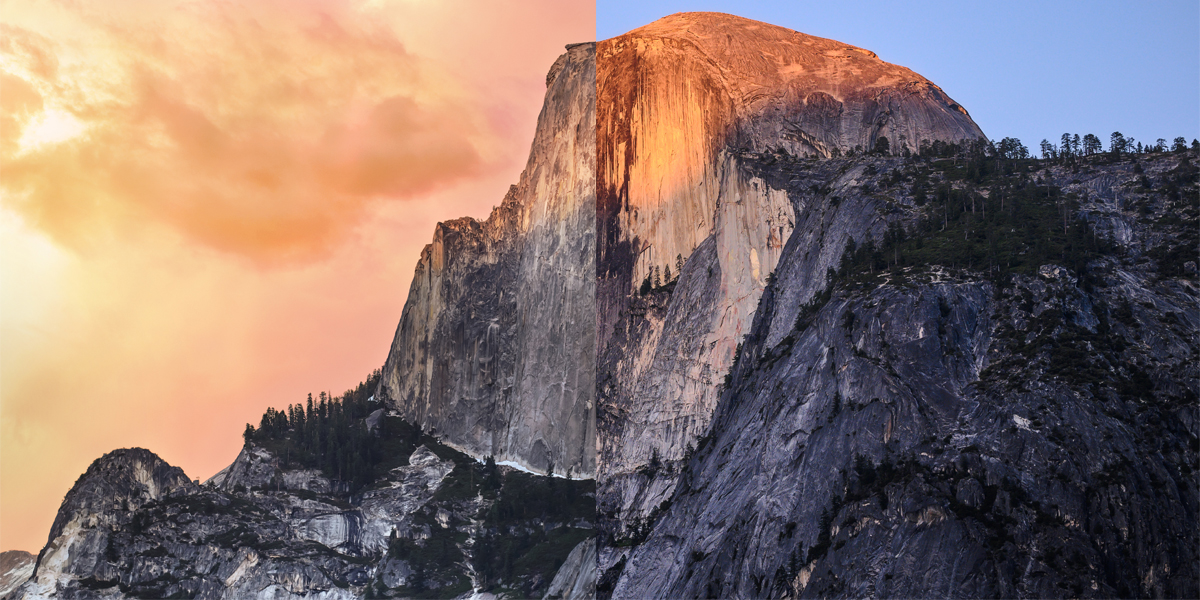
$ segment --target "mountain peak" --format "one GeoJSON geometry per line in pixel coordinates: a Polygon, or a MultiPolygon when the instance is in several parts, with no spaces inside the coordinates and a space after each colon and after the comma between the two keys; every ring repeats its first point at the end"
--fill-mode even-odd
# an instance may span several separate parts
{"type": "Polygon", "coordinates": [[[922,140],[963,141],[985,137],[963,107],[946,95],[940,87],[908,68],[883,61],[874,52],[848,44],[741,17],[713,12],[677,13],[598,44],[598,81],[601,113],[610,92],[627,97],[638,88],[653,87],[659,89],[646,99],[678,97],[671,104],[706,104],[710,106],[683,106],[688,114],[670,115],[674,123],[686,123],[690,118],[707,120],[704,136],[713,147],[766,143],[772,150],[781,144],[793,154],[829,156],[859,147],[870,150],[878,137],[887,136],[894,150],[917,150],[922,140]]]}
{"type": "Polygon", "coordinates": [[[114,505],[127,503],[136,507],[148,501],[160,499],[176,489],[195,487],[182,469],[172,466],[152,452],[141,448],[114,450],[95,460],[84,474],[80,476],[65,498],[51,530],[50,539],[55,539],[69,523],[79,515],[84,514],[100,513],[114,505]]]}
{"type": "Polygon", "coordinates": [[[666,16],[646,25],[623,34],[629,36],[668,36],[688,34],[702,38],[724,35],[770,43],[782,39],[799,37],[841,44],[834,41],[806,34],[784,27],[731,14],[705,11],[681,12],[666,16]]]}

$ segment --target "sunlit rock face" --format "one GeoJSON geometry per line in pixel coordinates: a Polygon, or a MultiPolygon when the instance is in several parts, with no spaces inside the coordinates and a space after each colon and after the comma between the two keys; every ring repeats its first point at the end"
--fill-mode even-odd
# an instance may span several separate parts
{"type": "Polygon", "coordinates": [[[548,73],[546,97],[527,166],[519,181],[485,222],[465,218],[438,224],[432,243],[423,250],[383,374],[380,392],[403,417],[433,431],[447,443],[480,457],[490,455],[543,473],[552,466],[559,474],[592,475],[595,462],[594,394],[595,384],[595,76],[594,43],[571,46],[548,73]]]}
{"type": "Polygon", "coordinates": [[[964,110],[931,82],[908,69],[882,61],[871,51],[763,23],[719,13],[680,13],[597,45],[598,174],[602,221],[601,273],[611,277],[618,268],[632,269],[630,286],[636,286],[654,266],[673,265],[678,255],[686,257],[713,231],[717,205],[728,170],[719,153],[731,150],[785,150],[792,155],[828,156],[861,147],[870,150],[880,136],[887,136],[894,151],[917,149],[921,141],[961,141],[985,137],[964,110]],[[637,247],[626,248],[620,244],[637,239],[637,247]]]}
{"type": "MultiPolygon", "coordinates": [[[[769,151],[783,155],[827,157],[874,146],[885,135],[894,153],[917,149],[922,141],[957,142],[985,137],[963,109],[932,83],[906,68],[886,63],[867,50],[754,21],[715,13],[682,13],[597,44],[597,207],[598,413],[601,507],[622,515],[621,530],[632,516],[645,516],[672,493],[674,477],[658,471],[648,484],[636,471],[655,461],[680,461],[710,423],[722,380],[750,324],[760,297],[799,221],[808,219],[786,193],[741,167],[746,157],[769,151]],[[637,294],[645,280],[666,282],[668,270],[676,281],[672,292],[637,294]]],[[[844,228],[833,234],[843,240],[851,230],[844,228]]]]}

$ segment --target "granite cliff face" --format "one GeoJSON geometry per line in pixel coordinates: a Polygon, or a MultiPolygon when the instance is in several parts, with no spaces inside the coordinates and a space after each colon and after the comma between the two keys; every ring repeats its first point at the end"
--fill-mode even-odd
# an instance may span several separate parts
{"type": "MultiPolygon", "coordinates": [[[[692,455],[639,472],[642,495],[658,503],[649,517],[627,519],[602,540],[602,597],[1193,597],[1197,595],[1200,492],[1195,476],[1200,445],[1196,399],[1200,393],[1200,293],[1195,246],[1200,205],[1195,152],[1153,155],[1136,160],[1099,156],[1062,163],[1001,160],[980,147],[951,161],[868,157],[811,161],[772,152],[745,156],[741,167],[791,198],[799,219],[724,386],[711,427],[692,455]],[[659,484],[666,470],[679,482],[670,490],[659,484]]],[[[688,269],[675,288],[647,301],[670,305],[687,286],[688,269]]],[[[602,511],[618,503],[602,496],[602,511]]]]}
{"type": "Polygon", "coordinates": [[[478,457],[491,456],[543,474],[548,468],[590,477],[595,467],[594,389],[595,367],[595,95],[594,43],[571,46],[548,73],[546,97],[527,166],[520,179],[485,222],[465,218],[438,224],[433,241],[422,253],[384,371],[379,394],[407,419],[437,433],[445,442],[478,457]]]}
{"type": "MultiPolygon", "coordinates": [[[[685,258],[717,229],[715,221],[722,196],[728,196],[727,178],[737,175],[721,152],[779,150],[798,156],[827,156],[871,148],[885,135],[897,155],[904,149],[916,151],[922,141],[956,142],[983,138],[983,134],[963,109],[932,83],[908,69],[882,61],[870,51],[760,22],[716,13],[680,13],[597,45],[598,172],[600,223],[600,274],[605,278],[628,277],[628,290],[635,289],[654,266],[674,266],[677,256],[685,258]]],[[[786,219],[767,235],[776,247],[786,240],[786,219]]],[[[759,272],[769,272],[774,261],[759,256],[759,272]]],[[[761,228],[761,220],[747,219],[761,228]]]]}
{"type": "MultiPolygon", "coordinates": [[[[792,156],[827,157],[874,147],[879,138],[888,137],[896,154],[918,149],[922,142],[960,142],[984,138],[964,110],[934,85],[908,69],[884,62],[869,51],[759,22],[715,13],[682,13],[597,44],[597,292],[599,474],[601,511],[610,516],[614,536],[629,536],[672,491],[676,475],[657,465],[681,460],[710,425],[720,386],[788,241],[812,217],[779,186],[744,168],[745,158],[768,150],[792,156]]],[[[848,222],[805,258],[820,274],[841,255],[834,242],[871,229],[875,222],[848,222]]],[[[616,558],[601,548],[601,565],[608,568],[616,558]]]]}

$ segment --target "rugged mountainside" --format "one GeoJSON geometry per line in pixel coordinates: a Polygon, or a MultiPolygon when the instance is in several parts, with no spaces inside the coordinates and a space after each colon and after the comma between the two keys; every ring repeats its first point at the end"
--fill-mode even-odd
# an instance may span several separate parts
{"type": "Polygon", "coordinates": [[[382,372],[343,397],[267,411],[260,428],[246,427],[246,445],[235,462],[201,486],[145,449],[118,450],[97,460],[67,495],[35,568],[14,557],[4,576],[25,580],[9,597],[351,598],[356,597],[578,597],[590,595],[595,583],[595,482],[589,478],[595,471],[594,381],[595,365],[595,78],[594,43],[570,46],[547,75],[547,94],[526,171],[486,222],[463,219],[440,224],[421,257],[394,342],[382,372]]]}
{"type": "MultiPolygon", "coordinates": [[[[677,14],[597,45],[597,247],[599,498],[614,536],[628,536],[672,492],[676,474],[657,465],[680,460],[709,427],[723,378],[732,363],[740,340],[749,332],[758,300],[796,227],[810,219],[805,205],[793,203],[785,189],[744,168],[745,158],[770,149],[794,156],[833,156],[873,147],[885,136],[897,152],[918,150],[923,142],[955,142],[984,138],[964,110],[933,84],[908,69],[884,62],[869,51],[759,22],[715,13],[677,14]],[[674,290],[668,294],[637,292],[658,287],[674,290]]],[[[838,260],[842,249],[835,242],[874,224],[852,222],[848,222],[806,258],[819,274],[838,260]]],[[[617,558],[601,547],[601,565],[606,568],[617,558]]]]}
{"type": "MultiPolygon", "coordinates": [[[[862,49],[727,15],[692,13],[671,16],[612,40],[569,47],[547,75],[547,94],[527,168],[487,221],[444,221],[422,254],[381,378],[341,397],[268,411],[233,464],[202,485],[143,449],[117,450],[96,461],[67,495],[31,577],[9,597],[578,597],[926,597],[1198,596],[1200,576],[1200,413],[1199,150],[1128,155],[1110,153],[1037,161],[997,151],[959,106],[926,79],[862,49]]],[[[3,577],[28,571],[20,556],[4,556],[3,577]]]]}
{"type": "Polygon", "coordinates": [[[440,439],[475,456],[492,456],[544,474],[552,466],[557,472],[591,476],[595,468],[595,218],[595,74],[594,43],[571,46],[547,75],[547,93],[527,166],[520,179],[485,222],[464,218],[439,224],[432,243],[422,252],[378,391],[405,418],[439,434],[440,439]]]}
{"type": "MultiPolygon", "coordinates": [[[[601,594],[616,597],[1195,597],[1199,591],[1200,491],[1195,474],[1200,443],[1197,399],[1200,392],[1200,284],[1196,272],[1199,201],[1195,151],[1120,159],[1100,155],[1057,163],[999,158],[979,145],[951,160],[862,157],[811,162],[781,153],[743,154],[742,169],[790,197],[799,219],[726,380],[711,428],[690,457],[640,472],[643,493],[655,493],[656,471],[675,471],[680,484],[653,499],[661,503],[647,520],[627,519],[603,538],[601,594]]],[[[673,304],[695,271],[686,268],[677,285],[643,299],[650,307],[673,304]]],[[[602,511],[618,505],[602,496],[602,511]]]]}
{"type": "Polygon", "coordinates": [[[37,557],[27,552],[15,550],[0,553],[0,598],[4,596],[26,581],[32,575],[37,557]]]}
{"type": "Polygon", "coordinates": [[[568,589],[580,577],[578,563],[557,574],[557,566],[570,562],[573,548],[592,549],[593,481],[559,480],[484,464],[441,444],[392,415],[378,417],[391,422],[388,449],[392,450],[382,476],[355,494],[346,494],[345,483],[314,469],[298,468],[263,444],[249,442],[233,464],[201,486],[145,449],[117,450],[95,461],[66,497],[33,576],[9,597],[112,598],[307,598],[416,597],[449,598],[488,590],[519,597],[542,596],[554,582],[568,589]],[[530,498],[554,498],[555,504],[532,502],[530,498]]]}

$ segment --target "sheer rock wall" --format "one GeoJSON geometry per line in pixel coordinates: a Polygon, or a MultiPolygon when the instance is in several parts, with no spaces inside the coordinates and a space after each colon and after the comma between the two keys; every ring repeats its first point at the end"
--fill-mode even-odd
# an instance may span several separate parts
{"type": "MultiPolygon", "coordinates": [[[[793,203],[784,191],[742,168],[747,158],[769,152],[782,156],[831,156],[874,146],[879,136],[888,136],[894,151],[915,150],[922,141],[957,142],[985,137],[963,109],[932,83],[908,69],[881,61],[873,52],[759,22],[715,13],[681,13],[597,44],[597,293],[599,473],[601,509],[615,516],[614,530],[624,533],[632,519],[647,517],[670,493],[676,482],[670,471],[646,468],[655,461],[681,461],[710,424],[721,386],[743,336],[748,333],[758,301],[798,223],[812,220],[805,205],[793,203]],[[668,268],[677,279],[671,294],[638,295],[644,280],[664,279],[668,268]]],[[[822,282],[826,268],[840,257],[840,245],[835,257],[817,252],[803,258],[822,282]]],[[[874,224],[846,222],[833,236],[860,235],[874,224]]],[[[830,173],[821,183],[854,184],[854,174],[830,173]]]]}
{"type": "Polygon", "coordinates": [[[490,455],[541,473],[552,467],[560,474],[592,475],[595,462],[594,394],[595,384],[595,103],[594,43],[571,46],[547,75],[547,93],[526,170],[485,222],[465,218],[438,224],[433,241],[422,253],[384,371],[379,393],[405,418],[435,432],[445,442],[478,457],[490,455]]]}

